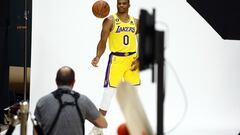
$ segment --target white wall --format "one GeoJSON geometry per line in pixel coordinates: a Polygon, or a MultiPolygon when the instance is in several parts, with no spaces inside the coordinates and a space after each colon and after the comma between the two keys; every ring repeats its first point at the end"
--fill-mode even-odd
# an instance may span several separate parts
{"type": "MultiPolygon", "coordinates": [[[[130,13],[137,17],[141,8],[147,9],[151,12],[152,8],[156,8],[157,13],[156,18],[158,28],[163,28],[160,22],[164,22],[168,25],[165,28],[167,36],[166,47],[166,61],[173,66],[184,88],[184,93],[179,85],[173,71],[167,63],[166,68],[166,88],[165,111],[165,130],[168,131],[175,127],[187,106],[187,112],[182,123],[176,129],[169,133],[172,135],[196,135],[201,134],[208,135],[224,135],[237,134],[240,126],[240,90],[239,92],[240,84],[240,62],[239,60],[240,42],[223,40],[189,4],[184,0],[154,0],[142,1],[132,0],[131,3],[130,13]],[[185,102],[184,95],[185,92],[187,97],[187,105],[185,102]]],[[[57,69],[64,65],[72,66],[76,73],[76,84],[74,89],[86,95],[98,106],[103,92],[102,86],[108,57],[108,50],[104,55],[101,60],[98,68],[93,68],[90,63],[95,54],[97,45],[100,35],[102,20],[94,17],[91,11],[91,7],[95,0],[35,0],[33,3],[32,43],[31,94],[30,100],[32,113],[38,99],[44,95],[49,93],[56,88],[54,79],[57,69]]],[[[142,84],[139,91],[142,100],[151,123],[156,132],[156,85],[151,83],[151,71],[147,71],[141,72],[142,84]]],[[[124,121],[115,98],[107,117],[109,124],[109,128],[105,131],[106,135],[111,135],[116,134],[116,127],[124,121]]],[[[111,14],[116,12],[116,1],[107,0],[111,8],[111,14]]],[[[93,126],[87,122],[86,132],[93,126]]]]}

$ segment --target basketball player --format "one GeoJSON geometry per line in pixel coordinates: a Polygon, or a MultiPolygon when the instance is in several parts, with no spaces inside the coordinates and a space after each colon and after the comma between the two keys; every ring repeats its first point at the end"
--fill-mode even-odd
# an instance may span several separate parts
{"type": "MultiPolygon", "coordinates": [[[[126,81],[135,86],[140,85],[140,78],[138,66],[138,61],[136,52],[137,48],[137,39],[136,35],[138,32],[138,20],[128,14],[128,12],[130,5],[130,0],[117,0],[117,13],[112,15],[107,18],[105,18],[103,22],[101,34],[101,38],[97,46],[97,50],[96,55],[91,62],[94,67],[97,67],[97,65],[106,48],[106,43],[109,39],[109,47],[111,52],[110,54],[105,76],[104,88],[104,92],[102,100],[100,106],[99,111],[105,116],[109,108],[112,98],[116,92],[116,88],[121,81],[126,81]]],[[[101,129],[94,127],[88,135],[103,135],[102,129],[101,129]]]]}

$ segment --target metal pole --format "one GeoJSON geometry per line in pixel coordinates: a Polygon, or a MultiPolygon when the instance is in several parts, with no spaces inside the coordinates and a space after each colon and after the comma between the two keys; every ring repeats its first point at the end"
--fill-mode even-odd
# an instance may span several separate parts
{"type": "Polygon", "coordinates": [[[21,135],[26,135],[27,133],[27,124],[28,112],[29,108],[28,103],[27,101],[22,101],[24,102],[20,102],[20,115],[21,129],[21,135]]]}
{"type": "Polygon", "coordinates": [[[160,31],[156,31],[155,39],[156,45],[156,49],[155,51],[157,63],[158,64],[157,79],[158,80],[157,83],[157,135],[164,135],[164,102],[165,94],[164,77],[164,32],[160,31]]]}
{"type": "Polygon", "coordinates": [[[28,111],[29,109],[27,99],[27,47],[28,41],[27,43],[28,35],[28,15],[27,0],[25,0],[24,3],[24,23],[25,27],[24,32],[24,101],[20,103],[20,114],[21,118],[20,116],[21,122],[21,135],[27,135],[27,127],[28,111]]]}
{"type": "Polygon", "coordinates": [[[25,2],[24,5],[25,9],[24,14],[24,25],[25,25],[24,29],[25,27],[24,32],[24,39],[25,37],[24,42],[24,101],[26,101],[27,97],[26,99],[27,94],[26,96],[27,90],[27,47],[28,41],[27,43],[28,35],[28,20],[27,22],[28,18],[28,13],[27,4],[27,0],[23,1],[25,2]]]}

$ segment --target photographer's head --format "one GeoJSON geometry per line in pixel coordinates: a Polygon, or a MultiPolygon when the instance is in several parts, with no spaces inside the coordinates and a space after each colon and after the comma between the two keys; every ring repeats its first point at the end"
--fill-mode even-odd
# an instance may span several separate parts
{"type": "Polygon", "coordinates": [[[71,68],[67,66],[64,66],[62,67],[57,71],[56,80],[57,85],[60,86],[66,85],[72,87],[73,87],[73,86],[75,82],[75,74],[72,68],[71,68]]]}

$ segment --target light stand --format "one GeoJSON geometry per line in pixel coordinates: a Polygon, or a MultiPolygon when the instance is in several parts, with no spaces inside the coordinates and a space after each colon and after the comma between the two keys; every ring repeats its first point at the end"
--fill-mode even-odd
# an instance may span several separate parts
{"type": "MultiPolygon", "coordinates": [[[[15,129],[15,128],[17,124],[21,124],[20,134],[22,135],[26,135],[27,133],[27,122],[29,111],[29,106],[27,101],[24,101],[4,109],[4,113],[9,126],[9,127],[5,135],[11,135],[15,129]]],[[[36,120],[34,116],[30,113],[33,126],[38,135],[44,135],[43,131],[41,127],[41,124],[36,120]]]]}
{"type": "Polygon", "coordinates": [[[150,68],[151,66],[152,68],[152,72],[153,76],[152,77],[152,81],[154,82],[154,65],[156,62],[158,67],[157,70],[157,121],[157,135],[162,135],[164,134],[163,123],[163,118],[164,106],[163,106],[165,94],[164,81],[164,32],[162,31],[156,31],[155,28],[155,9],[153,9],[153,14],[151,15],[145,10],[141,10],[140,14],[139,31],[139,45],[138,52],[139,50],[140,71],[150,68]]]}
{"type": "Polygon", "coordinates": [[[26,101],[24,101],[17,104],[13,104],[15,105],[9,107],[5,109],[4,108],[4,113],[7,121],[9,124],[9,128],[6,135],[11,135],[14,130],[16,125],[20,123],[21,124],[20,127],[20,131],[21,129],[20,134],[22,135],[26,135],[27,133],[27,123],[29,108],[28,102],[26,101]]]}
{"type": "Polygon", "coordinates": [[[26,135],[27,133],[27,126],[28,112],[29,108],[28,103],[27,101],[22,101],[24,102],[20,102],[20,116],[21,130],[21,135],[26,135]]]}
{"type": "Polygon", "coordinates": [[[28,50],[27,46],[28,42],[27,43],[28,39],[28,28],[29,30],[28,25],[28,7],[27,0],[25,0],[24,3],[24,23],[25,27],[24,32],[24,98],[23,102],[20,102],[20,116],[21,128],[21,132],[20,130],[21,135],[26,135],[27,133],[27,123],[29,107],[27,100],[27,53],[28,55],[27,50],[28,50]]]}
{"type": "Polygon", "coordinates": [[[24,5],[25,5],[24,8],[25,8],[24,13],[24,23],[25,27],[24,32],[24,101],[26,101],[27,97],[26,99],[27,94],[26,96],[27,90],[27,51],[28,47],[27,49],[28,33],[28,28],[29,30],[28,25],[28,13],[27,4],[27,0],[23,1],[25,2],[24,5]]]}
{"type": "Polygon", "coordinates": [[[164,123],[163,125],[164,119],[164,102],[165,94],[164,77],[164,32],[160,31],[156,31],[155,35],[156,37],[156,59],[158,67],[157,74],[158,75],[157,78],[157,135],[163,135],[164,133],[164,128],[163,130],[164,123]]]}

